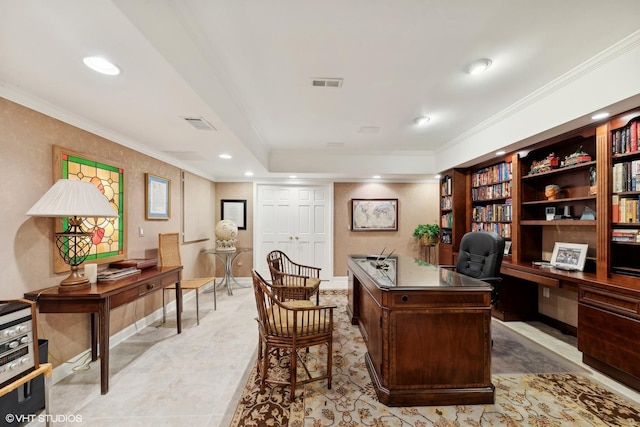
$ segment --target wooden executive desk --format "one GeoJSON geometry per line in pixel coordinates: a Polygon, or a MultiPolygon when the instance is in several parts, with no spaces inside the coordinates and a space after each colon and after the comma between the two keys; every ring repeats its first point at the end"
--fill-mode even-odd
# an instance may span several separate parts
{"type": "Polygon", "coordinates": [[[59,292],[57,286],[27,293],[25,297],[37,302],[39,313],[91,313],[91,343],[92,361],[96,361],[100,353],[101,394],[108,394],[109,382],[109,348],[110,326],[110,310],[130,302],[171,285],[176,284],[176,305],[177,333],[181,333],[181,317],[182,295],[180,283],[182,266],[177,267],[157,267],[144,270],[142,272],[112,283],[102,283],[94,284],[89,288],[75,291],[59,292]]]}
{"type": "Polygon", "coordinates": [[[367,346],[366,364],[379,400],[389,406],[404,406],[494,403],[494,387],[491,381],[491,285],[402,255],[392,257],[388,272],[375,267],[375,262],[362,255],[350,255],[348,259],[348,312],[352,324],[358,324],[367,346]]]}

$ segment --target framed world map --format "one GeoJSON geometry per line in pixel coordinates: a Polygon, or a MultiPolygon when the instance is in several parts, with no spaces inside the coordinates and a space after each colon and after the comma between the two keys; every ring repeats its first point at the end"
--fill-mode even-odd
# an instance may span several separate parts
{"type": "Polygon", "coordinates": [[[352,199],[352,231],[398,231],[398,199],[352,199]]]}

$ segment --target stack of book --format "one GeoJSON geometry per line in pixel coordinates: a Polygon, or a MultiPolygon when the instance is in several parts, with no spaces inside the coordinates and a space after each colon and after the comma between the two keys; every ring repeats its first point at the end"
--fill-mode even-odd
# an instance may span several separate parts
{"type": "Polygon", "coordinates": [[[612,229],[612,241],[619,242],[640,242],[640,229],[612,229]]]}
{"type": "Polygon", "coordinates": [[[104,270],[98,272],[97,276],[98,282],[113,282],[141,272],[142,271],[134,267],[118,269],[120,268],[108,268],[104,270]]]}

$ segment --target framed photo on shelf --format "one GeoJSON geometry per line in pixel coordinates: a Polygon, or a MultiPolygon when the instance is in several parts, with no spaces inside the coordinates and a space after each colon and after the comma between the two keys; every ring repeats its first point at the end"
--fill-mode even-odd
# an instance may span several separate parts
{"type": "Polygon", "coordinates": [[[223,199],[221,202],[221,220],[230,220],[234,222],[239,230],[246,230],[246,200],[238,200],[223,199]]]}
{"type": "Polygon", "coordinates": [[[170,207],[171,181],[168,179],[147,173],[145,175],[145,213],[146,219],[153,220],[166,220],[170,218],[171,205],[170,207]]]}
{"type": "Polygon", "coordinates": [[[352,231],[398,231],[398,199],[352,199],[352,231]]]}
{"type": "Polygon", "coordinates": [[[550,262],[552,266],[559,269],[575,271],[583,271],[585,263],[588,248],[588,244],[579,244],[571,243],[555,242],[554,248],[551,260],[550,262]]]}

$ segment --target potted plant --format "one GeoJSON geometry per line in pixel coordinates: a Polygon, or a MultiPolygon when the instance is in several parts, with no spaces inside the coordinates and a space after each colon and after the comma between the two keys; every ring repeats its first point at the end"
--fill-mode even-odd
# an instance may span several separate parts
{"type": "Polygon", "coordinates": [[[434,224],[420,224],[414,229],[413,234],[414,237],[418,238],[423,245],[433,245],[437,243],[439,238],[440,228],[438,224],[432,223],[434,224]]]}

